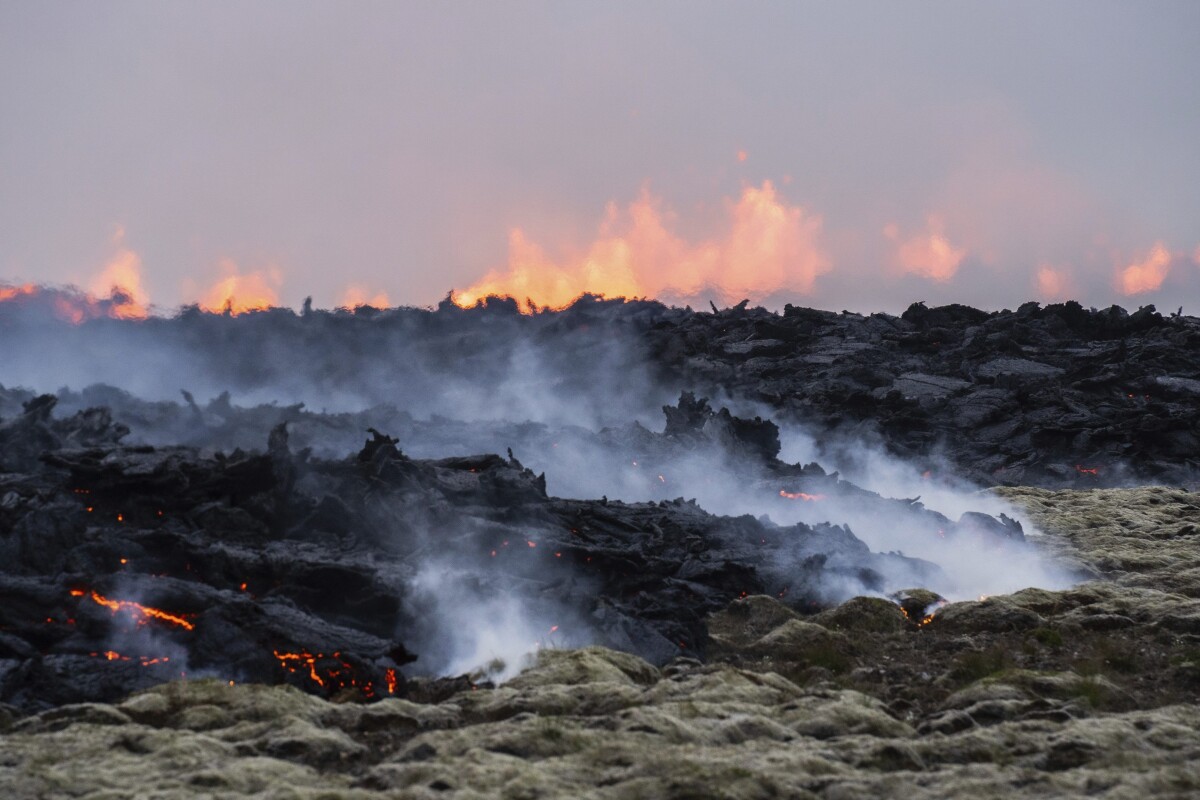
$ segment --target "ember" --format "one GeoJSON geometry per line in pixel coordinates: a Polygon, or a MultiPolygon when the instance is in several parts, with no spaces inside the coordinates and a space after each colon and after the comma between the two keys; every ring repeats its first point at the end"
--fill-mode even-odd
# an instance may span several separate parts
{"type": "Polygon", "coordinates": [[[103,657],[108,661],[136,662],[142,666],[150,666],[160,664],[164,664],[170,662],[170,658],[165,656],[160,657],[138,656],[127,656],[114,651],[109,650],[102,653],[96,652],[88,653],[93,657],[103,657]]]}

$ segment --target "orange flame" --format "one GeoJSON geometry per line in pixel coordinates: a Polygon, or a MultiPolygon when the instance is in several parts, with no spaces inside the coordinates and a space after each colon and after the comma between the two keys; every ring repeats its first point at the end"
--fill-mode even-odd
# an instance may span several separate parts
{"type": "Polygon", "coordinates": [[[455,302],[466,309],[487,296],[507,296],[526,302],[522,310],[530,313],[534,306],[563,308],[584,293],[626,298],[649,296],[695,297],[705,291],[713,291],[725,302],[746,298],[757,299],[779,290],[811,294],[817,278],[832,267],[821,243],[822,219],[780,198],[770,180],[758,187],[746,186],[739,200],[726,202],[730,228],[722,239],[689,243],[667,228],[673,217],[647,190],[623,212],[611,203],[597,238],[582,255],[556,262],[518,228],[510,231],[507,269],[490,271],[484,278],[453,297],[455,302]]]}
{"type": "MultiPolygon", "coordinates": [[[[126,611],[135,617],[139,625],[144,624],[151,619],[156,619],[192,631],[195,625],[182,616],[177,615],[155,608],[142,605],[131,601],[110,599],[93,590],[90,593],[90,598],[96,603],[109,609],[115,614],[121,611],[126,611]]],[[[78,590],[72,590],[71,594],[75,596],[82,596],[85,592],[78,590]]]]}
{"type": "Polygon", "coordinates": [[[788,492],[785,490],[780,490],[779,495],[784,498],[791,499],[798,499],[807,502],[811,502],[820,501],[826,499],[826,495],[820,494],[810,494],[802,492],[788,492]]]}
{"type": "Polygon", "coordinates": [[[88,289],[94,297],[108,297],[112,300],[107,312],[110,317],[121,319],[144,319],[147,315],[148,296],[143,287],[141,273],[141,258],[137,253],[123,246],[124,229],[119,227],[112,241],[119,248],[117,252],[100,273],[95,276],[88,289]]]}
{"type": "Polygon", "coordinates": [[[1162,284],[1170,269],[1172,255],[1161,242],[1155,245],[1145,259],[1131,264],[1120,271],[1119,288],[1126,296],[1157,290],[1162,284]]]}
{"type": "Polygon", "coordinates": [[[927,219],[928,232],[917,234],[902,241],[899,226],[891,222],[883,228],[883,235],[895,243],[896,251],[893,256],[894,263],[902,271],[941,282],[949,281],[957,271],[966,254],[966,250],[953,246],[944,233],[944,226],[939,216],[932,215],[927,219]]]}
{"type": "Polygon", "coordinates": [[[274,266],[242,274],[236,263],[229,259],[220,262],[220,269],[224,276],[205,293],[198,303],[201,309],[213,313],[230,313],[235,315],[253,311],[266,310],[278,304],[277,288],[282,282],[282,272],[274,266]]]}
{"type": "Polygon", "coordinates": [[[385,673],[385,679],[386,681],[388,694],[395,694],[398,682],[395,668],[388,668],[385,673]]]}
{"type": "Polygon", "coordinates": [[[910,621],[921,627],[928,625],[935,618],[937,610],[918,619],[910,615],[907,609],[901,606],[900,609],[905,618],[910,621]]]}

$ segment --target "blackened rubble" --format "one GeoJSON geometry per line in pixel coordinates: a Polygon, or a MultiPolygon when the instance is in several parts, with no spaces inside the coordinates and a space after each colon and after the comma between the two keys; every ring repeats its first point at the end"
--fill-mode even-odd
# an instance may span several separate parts
{"type": "MultiPolygon", "coordinates": [[[[937,581],[936,566],[896,554],[872,553],[851,531],[833,524],[778,526],[765,519],[716,517],[686,500],[638,503],[550,498],[544,482],[509,454],[422,460],[406,457],[395,438],[374,430],[359,454],[336,460],[292,451],[285,425],[272,430],[266,452],[214,452],[192,447],[122,446],[123,431],[99,411],[58,421],[51,412],[54,398],[39,398],[2,427],[5,447],[17,454],[45,447],[36,465],[23,456],[0,475],[0,700],[26,708],[118,698],[135,689],[187,674],[266,683],[288,682],[313,693],[371,698],[408,692],[401,667],[418,674],[447,636],[435,607],[446,599],[412,589],[420,565],[449,558],[467,579],[444,593],[469,589],[481,598],[517,598],[561,621],[563,642],[573,635],[639,654],[659,664],[681,655],[705,658],[707,616],[743,595],[771,594],[799,611],[816,611],[858,592],[881,593],[937,581]]],[[[910,501],[887,500],[809,466],[778,463],[772,422],[737,419],[687,395],[667,411],[670,433],[650,434],[664,452],[715,438],[757,464],[761,480],[809,481],[808,488],[854,493],[858,501],[969,535],[979,535],[981,518],[1001,541],[1020,537],[1019,529],[981,514],[955,523],[910,501]]]]}
{"type": "Polygon", "coordinates": [[[1200,479],[1200,415],[1195,414],[1200,392],[1200,319],[1175,314],[1165,317],[1148,305],[1131,314],[1119,307],[1088,311],[1075,302],[1045,306],[1030,302],[1013,311],[990,313],[959,305],[930,308],[916,302],[901,315],[837,313],[788,306],[782,315],[742,306],[717,313],[678,316],[646,332],[658,361],[700,387],[725,386],[730,393],[777,408],[779,419],[808,423],[818,430],[838,429],[853,436],[878,436],[893,453],[917,462],[940,453],[954,465],[956,474],[985,485],[1108,486],[1137,479],[1192,486],[1200,479]]]}
{"type": "MultiPolygon", "coordinates": [[[[1088,488],[1146,481],[1193,487],[1199,482],[1200,319],[1178,313],[1163,316],[1150,305],[1130,313],[1119,307],[1090,311],[1073,302],[990,313],[959,305],[932,307],[917,302],[899,316],[825,311],[787,306],[781,314],[743,304],[710,313],[669,307],[653,301],[608,301],[586,296],[564,311],[522,315],[514,302],[492,298],[466,311],[445,300],[436,310],[407,308],[293,312],[284,308],[232,317],[186,310],[176,317],[133,322],[99,318],[72,327],[40,307],[0,303],[0,323],[15,363],[64,364],[98,351],[124,354],[122,364],[97,363],[85,379],[59,378],[77,391],[94,382],[124,386],[126,363],[153,363],[168,386],[216,386],[243,397],[266,392],[281,399],[351,397],[357,409],[376,407],[369,423],[396,434],[415,417],[463,412],[447,399],[458,386],[497,387],[529,371],[529,394],[548,391],[574,406],[595,411],[638,392],[624,388],[642,377],[657,385],[764,404],[775,420],[856,438],[873,437],[902,458],[936,467],[945,458],[955,474],[979,484],[1088,488]]],[[[266,432],[221,404],[140,403],[95,390],[61,397],[75,409],[101,404],[137,413],[138,420],[122,417],[144,437],[180,444],[206,433],[257,446],[266,432]]],[[[32,394],[0,390],[0,416],[8,417],[32,394]]],[[[309,412],[296,405],[272,409],[273,423],[304,418],[309,412]]],[[[359,432],[361,420],[325,420],[359,432]]],[[[21,385],[8,369],[2,380],[21,385]]]]}

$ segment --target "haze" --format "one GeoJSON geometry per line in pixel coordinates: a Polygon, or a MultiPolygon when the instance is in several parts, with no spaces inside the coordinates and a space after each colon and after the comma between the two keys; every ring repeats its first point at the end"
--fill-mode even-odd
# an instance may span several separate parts
{"type": "Polygon", "coordinates": [[[1091,306],[1156,304],[1195,313],[1200,294],[1200,5],[1193,2],[825,3],[289,3],[0,3],[0,283],[74,284],[100,294],[116,283],[163,308],[229,294],[264,293],[280,304],[437,303],[452,287],[476,295],[495,289],[553,305],[582,289],[703,300],[897,311],[914,301],[968,303],[988,309],[1073,298],[1091,306]]]}

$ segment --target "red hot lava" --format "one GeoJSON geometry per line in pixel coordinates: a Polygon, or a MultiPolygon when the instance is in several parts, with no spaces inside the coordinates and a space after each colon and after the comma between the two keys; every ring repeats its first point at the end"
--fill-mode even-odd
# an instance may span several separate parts
{"type": "Polygon", "coordinates": [[[182,615],[173,614],[166,611],[126,600],[116,600],[108,598],[93,590],[89,592],[81,589],[75,589],[70,592],[72,596],[81,597],[86,595],[94,602],[109,609],[114,615],[122,611],[129,613],[139,626],[147,624],[152,618],[189,631],[194,629],[195,625],[182,615]]]}

